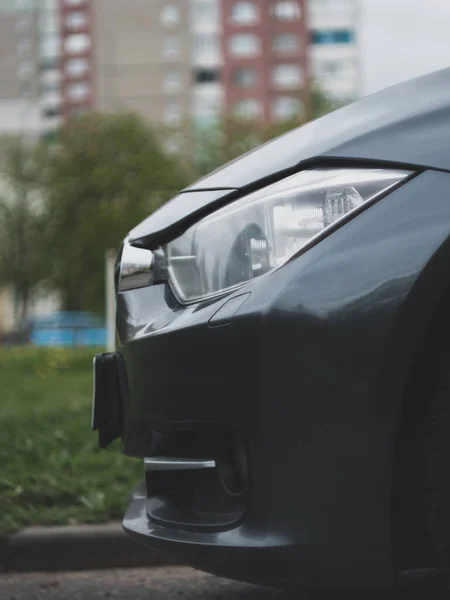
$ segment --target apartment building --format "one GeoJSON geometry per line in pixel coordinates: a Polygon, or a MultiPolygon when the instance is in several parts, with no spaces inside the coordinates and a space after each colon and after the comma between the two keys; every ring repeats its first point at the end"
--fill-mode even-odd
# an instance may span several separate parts
{"type": "Polygon", "coordinates": [[[43,135],[55,129],[59,122],[59,70],[58,66],[59,42],[58,0],[1,0],[0,5],[0,134],[9,134],[26,136],[31,138],[43,135]]]}
{"type": "Polygon", "coordinates": [[[189,122],[201,127],[214,123],[224,115],[244,117],[272,122],[303,114],[310,84],[314,79],[328,95],[341,102],[351,99],[360,94],[357,34],[358,16],[358,0],[0,0],[0,130],[39,135],[54,128],[64,119],[87,110],[134,109],[151,122],[177,127],[189,122]]]}
{"type": "Polygon", "coordinates": [[[138,111],[147,121],[179,126],[191,116],[191,66],[190,5],[184,0],[113,0],[59,0],[60,8],[62,51],[61,65],[62,77],[62,115],[68,117],[92,109],[109,111],[125,109],[138,111]]]}
{"type": "Polygon", "coordinates": [[[62,113],[64,117],[90,109],[113,110],[125,108],[137,111],[150,121],[175,126],[190,122],[201,127],[215,123],[223,114],[274,121],[301,114],[306,103],[309,78],[307,13],[305,0],[108,0],[60,0],[62,51],[62,113]]]}
{"type": "Polygon", "coordinates": [[[303,113],[308,96],[309,71],[308,50],[308,30],[306,0],[222,0],[222,50],[224,59],[223,76],[222,80],[225,92],[225,112],[229,115],[263,120],[268,123],[290,118],[303,113]]]}
{"type": "Polygon", "coordinates": [[[0,133],[9,134],[23,133],[29,135],[39,135],[42,127],[39,102],[39,67],[37,59],[38,39],[38,22],[35,11],[18,11],[16,2],[12,0],[3,0],[0,4],[0,133]]]}
{"type": "Polygon", "coordinates": [[[312,77],[327,95],[338,102],[347,102],[355,99],[361,95],[361,84],[358,36],[359,26],[359,0],[309,0],[310,51],[311,71],[312,77]]]}

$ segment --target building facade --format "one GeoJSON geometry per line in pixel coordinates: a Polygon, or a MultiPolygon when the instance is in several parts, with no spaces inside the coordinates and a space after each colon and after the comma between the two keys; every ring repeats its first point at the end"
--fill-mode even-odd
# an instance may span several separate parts
{"type": "Polygon", "coordinates": [[[298,116],[304,112],[307,101],[309,74],[308,47],[308,32],[306,0],[222,0],[222,50],[224,63],[222,80],[225,94],[225,115],[274,122],[298,116]]]}
{"type": "Polygon", "coordinates": [[[310,52],[311,70],[312,78],[328,96],[337,102],[349,102],[361,96],[361,86],[359,44],[358,36],[359,28],[359,0],[309,0],[310,52]]]}
{"type": "Polygon", "coordinates": [[[176,127],[189,122],[202,127],[218,121],[224,115],[260,120],[268,123],[303,115],[310,85],[314,80],[326,94],[339,102],[351,100],[360,94],[358,39],[358,0],[0,0],[0,131],[29,132],[36,135],[55,129],[62,120],[88,110],[135,110],[150,122],[176,127]]]}
{"type": "Polygon", "coordinates": [[[191,41],[189,27],[190,16],[189,5],[185,0],[152,0],[150,8],[148,0],[93,0],[92,5],[92,25],[93,45],[92,58],[94,107],[99,110],[116,110],[125,109],[137,111],[148,121],[173,126],[180,126],[190,118],[191,106],[191,41]]]}
{"type": "Polygon", "coordinates": [[[221,5],[220,0],[190,0],[190,19],[192,88],[191,93],[191,111],[194,124],[198,127],[207,127],[215,123],[220,119],[223,110],[224,92],[221,79],[223,63],[221,43],[222,28],[221,15],[221,5]]]}
{"type": "Polygon", "coordinates": [[[58,0],[1,0],[0,5],[0,134],[8,134],[25,136],[31,138],[47,134],[56,128],[59,123],[60,102],[59,37],[58,0]]]}
{"type": "Polygon", "coordinates": [[[94,78],[93,59],[93,33],[92,4],[90,0],[59,0],[60,49],[61,53],[60,63],[61,91],[61,114],[64,120],[83,111],[90,110],[94,107],[94,95],[93,82],[94,78]]]}
{"type": "Polygon", "coordinates": [[[134,0],[59,0],[61,17],[63,102],[62,113],[65,117],[90,109],[107,110],[134,109],[150,122],[176,127],[190,122],[199,127],[207,127],[225,115],[258,119],[271,122],[302,114],[306,102],[309,78],[308,35],[306,0],[134,0]]]}

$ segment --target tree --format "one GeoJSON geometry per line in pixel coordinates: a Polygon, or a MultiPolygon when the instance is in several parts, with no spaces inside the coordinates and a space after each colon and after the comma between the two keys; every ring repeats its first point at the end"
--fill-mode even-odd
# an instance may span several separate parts
{"type": "Polygon", "coordinates": [[[49,275],[52,285],[62,293],[62,305],[67,310],[93,309],[101,312],[104,306],[104,257],[106,249],[117,248],[128,231],[186,185],[188,178],[176,160],[166,155],[153,131],[139,116],[130,113],[102,114],[92,113],[70,121],[60,130],[56,143],[46,147],[45,183],[48,191],[46,206],[46,246],[51,268],[49,275]]]}
{"type": "Polygon", "coordinates": [[[0,179],[0,285],[12,287],[15,300],[15,321],[26,320],[31,293],[40,282],[43,276],[43,266],[41,249],[42,213],[43,204],[39,176],[39,164],[36,148],[13,138],[4,138],[1,144],[0,179]]]}
{"type": "Polygon", "coordinates": [[[309,120],[313,120],[321,117],[335,110],[344,106],[347,102],[336,101],[325,94],[318,84],[314,84],[311,89],[310,94],[309,110],[308,113],[309,120]]]}

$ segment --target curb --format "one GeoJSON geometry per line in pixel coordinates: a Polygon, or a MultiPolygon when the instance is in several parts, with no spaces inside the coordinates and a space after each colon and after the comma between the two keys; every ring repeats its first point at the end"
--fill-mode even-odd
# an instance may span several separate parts
{"type": "Polygon", "coordinates": [[[147,548],[125,534],[120,524],[113,523],[104,525],[90,525],[51,527],[34,527],[23,530],[7,538],[0,539],[0,570],[25,572],[36,571],[44,571],[48,572],[121,568],[130,568],[171,565],[175,563],[164,555],[147,548]]]}

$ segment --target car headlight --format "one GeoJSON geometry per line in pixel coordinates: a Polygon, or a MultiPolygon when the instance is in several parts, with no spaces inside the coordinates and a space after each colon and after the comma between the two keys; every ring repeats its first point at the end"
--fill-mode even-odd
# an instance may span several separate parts
{"type": "Polygon", "coordinates": [[[327,169],[322,168],[300,172],[248,195],[218,210],[195,224],[182,235],[168,244],[165,249],[168,266],[169,280],[176,295],[183,304],[207,298],[242,285],[284,264],[298,251],[325,230],[350,213],[357,212],[364,203],[374,200],[410,175],[411,171],[364,168],[327,169]]]}

